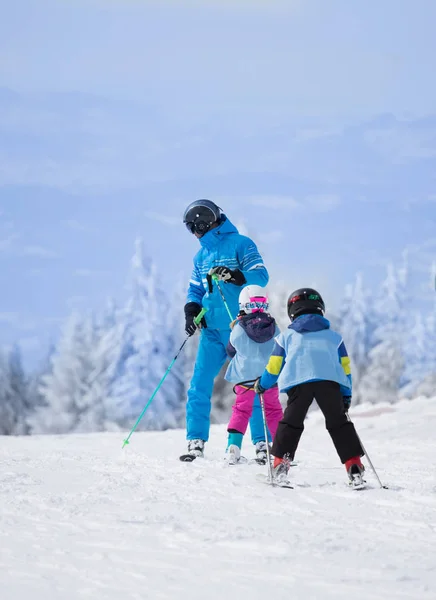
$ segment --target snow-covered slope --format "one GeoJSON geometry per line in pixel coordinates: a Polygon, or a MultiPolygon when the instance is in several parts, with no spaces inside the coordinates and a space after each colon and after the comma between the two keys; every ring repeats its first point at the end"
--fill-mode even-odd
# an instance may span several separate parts
{"type": "MultiPolygon", "coordinates": [[[[130,446],[121,451],[122,436],[111,434],[50,437],[0,438],[1,465],[0,478],[0,600],[90,600],[232,600],[237,598],[287,600],[384,600],[436,598],[436,400],[420,399],[390,407],[359,407],[353,411],[353,419],[383,482],[391,486],[389,490],[380,489],[368,468],[367,479],[373,487],[360,493],[346,487],[346,476],[318,414],[310,413],[292,477],[297,485],[294,490],[272,489],[255,478],[266,469],[255,465],[224,467],[222,458],[226,435],[224,426],[213,426],[206,459],[189,464],[179,463],[177,456],[185,448],[184,431],[133,434],[130,446]]],[[[254,452],[247,438],[244,450],[248,457],[254,452]]]]}

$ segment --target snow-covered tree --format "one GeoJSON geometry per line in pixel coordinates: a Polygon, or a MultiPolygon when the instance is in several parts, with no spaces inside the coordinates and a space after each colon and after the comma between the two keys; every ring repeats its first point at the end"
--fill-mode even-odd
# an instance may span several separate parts
{"type": "Polygon", "coordinates": [[[36,432],[40,432],[39,419],[39,412],[45,405],[45,400],[43,395],[41,392],[41,384],[42,378],[51,372],[51,364],[52,358],[56,350],[56,344],[51,343],[46,354],[43,359],[33,371],[28,375],[28,397],[30,398],[31,410],[28,418],[29,428],[29,433],[32,434],[36,432]]]}
{"type": "Polygon", "coordinates": [[[59,343],[51,358],[51,370],[41,378],[39,390],[44,403],[35,416],[34,423],[34,432],[39,433],[68,433],[75,430],[78,420],[79,409],[84,389],[86,385],[86,377],[84,373],[84,366],[87,360],[83,329],[87,327],[78,313],[73,313],[68,319],[63,329],[59,343]]]}
{"type": "Polygon", "coordinates": [[[342,335],[350,357],[353,382],[353,405],[359,404],[362,400],[361,385],[360,385],[368,365],[368,356],[372,343],[374,323],[373,322],[373,311],[371,298],[371,294],[365,289],[362,274],[358,272],[354,284],[346,286],[344,297],[341,306],[336,326],[338,331],[342,335]]]}
{"type": "Polygon", "coordinates": [[[14,433],[18,435],[28,434],[30,429],[28,420],[32,410],[32,400],[29,394],[28,383],[27,377],[24,371],[20,349],[14,345],[9,354],[10,387],[14,401],[17,418],[14,433]]]}
{"type": "MultiPolygon", "coordinates": [[[[118,423],[127,429],[132,426],[160,382],[183,339],[180,328],[176,323],[180,323],[180,316],[176,312],[183,304],[176,299],[175,304],[170,304],[168,298],[159,284],[156,265],[144,255],[142,240],[138,239],[131,267],[130,295],[124,312],[126,343],[126,350],[119,377],[116,383],[114,394],[116,399],[118,423]]],[[[138,429],[165,429],[179,426],[182,421],[183,407],[185,396],[185,385],[183,376],[183,355],[181,355],[154,398],[139,425],[138,429]]]]}
{"type": "Polygon", "coordinates": [[[21,435],[29,433],[28,417],[31,410],[30,398],[28,394],[27,380],[23,369],[21,355],[19,348],[15,346],[9,349],[5,349],[0,352],[0,434],[5,435],[21,435]]]}
{"type": "Polygon", "coordinates": [[[436,307],[436,303],[434,303],[431,311],[424,323],[422,335],[422,346],[421,351],[422,363],[420,366],[420,375],[415,378],[416,385],[412,389],[412,394],[417,396],[421,395],[429,397],[436,397],[436,307]]]}
{"type": "Polygon", "coordinates": [[[374,403],[382,401],[392,403],[398,400],[399,389],[404,369],[404,359],[403,350],[404,346],[403,283],[393,265],[389,264],[387,268],[387,276],[381,287],[380,293],[374,304],[374,313],[378,323],[374,333],[374,346],[369,353],[369,363],[360,383],[362,401],[374,403]]]}
{"type": "MultiPolygon", "coordinates": [[[[154,264],[146,263],[143,253],[142,241],[138,239],[131,265],[131,273],[130,294],[123,315],[125,324],[126,344],[126,351],[114,392],[117,409],[117,421],[121,426],[129,427],[140,413],[152,391],[156,378],[152,371],[155,361],[153,343],[154,339],[153,327],[158,326],[156,299],[156,276],[154,264]]],[[[146,421],[142,420],[142,428],[146,421]]]]}
{"type": "Polygon", "coordinates": [[[119,368],[120,358],[123,351],[124,329],[124,324],[120,318],[116,306],[110,300],[101,317],[96,317],[88,322],[88,326],[85,331],[85,348],[88,348],[88,361],[86,366],[89,370],[86,381],[86,386],[81,401],[76,431],[102,431],[114,428],[115,424],[112,419],[110,402],[119,368]]]}
{"type": "Polygon", "coordinates": [[[428,328],[423,315],[421,312],[417,312],[411,320],[411,326],[405,337],[407,341],[404,350],[405,359],[404,382],[400,395],[411,398],[416,392],[417,387],[423,382],[431,371],[429,363],[429,357],[427,353],[429,349],[428,339],[429,333],[428,328]]]}
{"type": "Polygon", "coordinates": [[[423,396],[432,398],[436,396],[436,370],[426,375],[422,382],[419,383],[416,388],[414,394],[415,397],[423,396]]]}
{"type": "Polygon", "coordinates": [[[122,349],[122,327],[109,308],[100,319],[92,315],[83,318],[77,312],[72,314],[64,327],[59,344],[51,358],[51,370],[41,378],[40,389],[43,404],[36,413],[33,422],[34,432],[60,433],[102,431],[111,427],[107,403],[111,396],[119,361],[119,356],[122,349]]]}

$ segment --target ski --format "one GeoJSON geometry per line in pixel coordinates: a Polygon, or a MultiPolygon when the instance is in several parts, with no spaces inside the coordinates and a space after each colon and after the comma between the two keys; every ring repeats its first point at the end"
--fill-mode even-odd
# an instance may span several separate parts
{"type": "MultiPolygon", "coordinates": [[[[255,465],[264,466],[268,463],[262,459],[253,458],[249,459],[241,455],[238,461],[236,462],[227,461],[225,456],[224,459],[230,467],[231,466],[242,465],[242,464],[247,465],[255,465]]],[[[293,462],[289,465],[292,467],[297,466],[298,462],[293,462]]]]}
{"type": "Polygon", "coordinates": [[[196,455],[187,453],[188,454],[184,454],[180,455],[179,460],[183,462],[192,462],[197,458],[199,458],[196,455]]]}
{"type": "MultiPolygon", "coordinates": [[[[295,489],[295,487],[299,487],[308,488],[313,486],[305,484],[294,483],[294,485],[289,481],[281,483],[275,481],[271,482],[268,476],[263,474],[258,473],[256,476],[259,481],[272,487],[281,487],[287,489],[295,489]]],[[[351,490],[360,491],[372,489],[371,487],[367,485],[366,481],[362,481],[361,483],[354,485],[350,482],[344,482],[346,487],[351,490]]],[[[324,487],[325,484],[321,484],[320,487],[324,487]]],[[[336,485],[335,481],[332,485],[336,485]]]]}
{"type": "Polygon", "coordinates": [[[350,482],[348,483],[348,487],[353,490],[358,490],[356,491],[368,489],[367,486],[366,482],[363,480],[359,482],[350,482]]]}
{"type": "Polygon", "coordinates": [[[225,465],[228,466],[236,466],[249,464],[249,460],[245,457],[241,455],[238,459],[233,455],[225,455],[223,459],[225,465]]]}
{"type": "Polygon", "coordinates": [[[294,489],[294,488],[289,481],[280,483],[276,481],[271,481],[267,475],[261,474],[257,474],[257,479],[263,483],[271,486],[272,487],[282,488],[289,489],[294,489]]]}
{"type": "Polygon", "coordinates": [[[188,444],[188,448],[187,452],[179,456],[180,461],[185,462],[193,462],[196,458],[204,456],[204,449],[205,441],[198,439],[189,440],[188,444]]]}

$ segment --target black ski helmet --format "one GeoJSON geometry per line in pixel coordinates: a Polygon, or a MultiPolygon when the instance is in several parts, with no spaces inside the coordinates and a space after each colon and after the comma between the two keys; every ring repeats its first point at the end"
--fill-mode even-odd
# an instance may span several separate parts
{"type": "Polygon", "coordinates": [[[289,295],[287,303],[287,310],[289,318],[293,321],[297,317],[303,314],[318,314],[323,315],[325,311],[325,304],[320,294],[315,289],[309,288],[300,288],[289,295]]]}
{"type": "Polygon", "coordinates": [[[205,199],[201,199],[193,202],[188,206],[184,213],[183,220],[188,230],[192,233],[196,233],[203,235],[207,232],[214,223],[219,223],[221,220],[221,209],[212,201],[205,199]]]}

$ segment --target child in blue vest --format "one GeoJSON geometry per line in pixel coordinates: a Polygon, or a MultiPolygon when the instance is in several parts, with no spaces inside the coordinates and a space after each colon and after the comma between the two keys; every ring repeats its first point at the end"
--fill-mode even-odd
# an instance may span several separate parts
{"type": "MultiPolygon", "coordinates": [[[[249,285],[244,287],[239,296],[239,311],[238,319],[234,322],[227,349],[231,361],[225,375],[225,379],[235,384],[236,399],[232,409],[232,414],[228,427],[228,438],[227,459],[229,464],[238,464],[240,457],[240,453],[243,437],[246,431],[253,409],[256,393],[253,389],[253,383],[261,375],[264,370],[274,346],[274,339],[280,332],[274,318],[267,313],[269,304],[265,289],[256,285],[249,285]]],[[[274,385],[263,395],[266,421],[271,437],[274,438],[278,424],[283,415],[283,411],[280,403],[278,386],[274,385]]],[[[267,459],[266,442],[264,442],[264,452],[257,452],[257,461],[264,465],[267,459]]]]}
{"type": "Polygon", "coordinates": [[[273,475],[277,484],[286,485],[290,463],[294,458],[304,427],[304,420],[314,398],[325,416],[326,426],[341,461],[345,466],[352,486],[358,489],[364,487],[362,475],[364,469],[360,459],[364,454],[353,424],[348,418],[347,412],[351,402],[352,388],[350,361],[341,335],[331,329],[329,321],[324,318],[325,306],[322,297],[316,290],[309,288],[295,290],[288,298],[287,308],[291,323],[286,332],[279,335],[264,373],[256,383],[255,388],[258,393],[263,393],[279,381],[280,392],[287,392],[288,400],[283,419],[279,424],[273,444],[272,453],[275,457],[273,475]]]}

